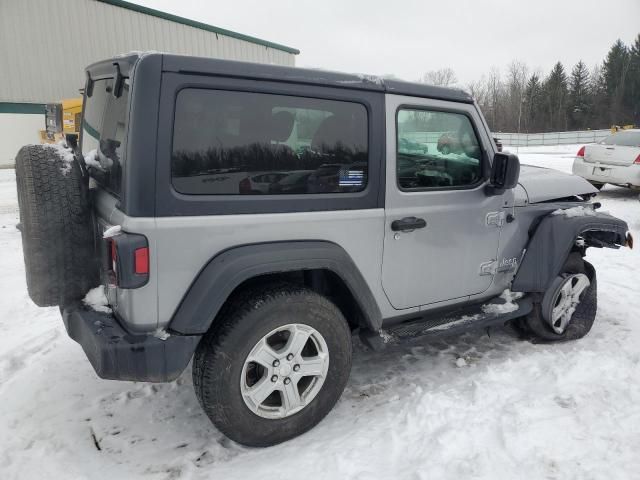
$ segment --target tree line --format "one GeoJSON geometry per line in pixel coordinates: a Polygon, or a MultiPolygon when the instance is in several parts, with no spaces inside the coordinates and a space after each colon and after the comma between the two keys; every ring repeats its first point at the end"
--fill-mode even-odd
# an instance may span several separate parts
{"type": "MultiPolygon", "coordinates": [[[[465,89],[469,91],[477,101],[487,120],[492,131],[523,132],[528,133],[609,128],[614,125],[640,124],[640,33],[629,47],[618,39],[611,47],[605,59],[590,69],[581,59],[569,70],[559,61],[545,77],[540,71],[533,71],[523,62],[511,61],[504,74],[495,66],[479,79],[467,85],[465,89]]],[[[456,86],[458,82],[454,71],[447,68],[426,73],[420,80],[424,83],[445,86],[456,86]]]]}

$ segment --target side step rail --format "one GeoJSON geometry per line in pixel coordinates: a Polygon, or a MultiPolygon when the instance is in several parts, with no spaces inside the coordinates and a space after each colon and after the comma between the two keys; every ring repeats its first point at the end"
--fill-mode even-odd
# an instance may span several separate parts
{"type": "Polygon", "coordinates": [[[363,343],[374,350],[382,350],[386,344],[415,339],[421,337],[439,337],[459,334],[471,330],[480,329],[505,323],[510,320],[524,316],[531,312],[533,305],[531,297],[525,297],[508,302],[500,296],[486,303],[467,306],[452,312],[427,314],[423,317],[406,321],[380,330],[379,332],[361,331],[360,336],[363,343]]]}

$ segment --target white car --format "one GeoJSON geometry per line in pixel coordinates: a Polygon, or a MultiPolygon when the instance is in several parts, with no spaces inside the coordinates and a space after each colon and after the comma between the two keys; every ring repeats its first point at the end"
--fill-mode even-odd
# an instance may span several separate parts
{"type": "Polygon", "coordinates": [[[640,188],[640,129],[630,129],[613,134],[603,139],[600,143],[583,146],[578,152],[573,164],[573,173],[586,179],[599,189],[606,183],[633,188],[640,188]]]}

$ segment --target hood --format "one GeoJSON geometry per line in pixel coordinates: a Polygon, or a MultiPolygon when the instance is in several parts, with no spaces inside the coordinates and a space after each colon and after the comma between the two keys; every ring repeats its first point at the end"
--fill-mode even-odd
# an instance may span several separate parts
{"type": "Polygon", "coordinates": [[[597,189],[584,179],[578,176],[562,172],[552,169],[528,165],[521,165],[519,180],[519,185],[525,190],[529,203],[536,203],[577,195],[597,193],[597,189]]]}

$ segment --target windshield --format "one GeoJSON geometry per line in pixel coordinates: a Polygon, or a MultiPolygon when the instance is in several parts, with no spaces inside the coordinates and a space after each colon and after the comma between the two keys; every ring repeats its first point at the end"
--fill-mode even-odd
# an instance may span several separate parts
{"type": "Polygon", "coordinates": [[[610,145],[640,147],[640,131],[630,131],[622,132],[616,133],[609,136],[602,140],[601,144],[610,145]]]}
{"type": "Polygon", "coordinates": [[[91,175],[101,185],[116,195],[120,195],[122,170],[124,165],[124,141],[127,124],[129,80],[125,79],[122,91],[122,95],[116,98],[113,94],[113,78],[94,80],[91,96],[85,96],[85,102],[82,126],[82,152],[91,175]]]}

